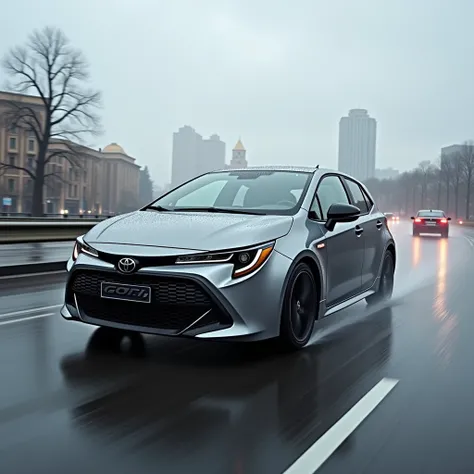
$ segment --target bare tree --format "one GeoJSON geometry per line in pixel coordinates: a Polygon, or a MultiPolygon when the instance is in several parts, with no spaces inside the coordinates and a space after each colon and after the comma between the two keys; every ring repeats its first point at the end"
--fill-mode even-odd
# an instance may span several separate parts
{"type": "MultiPolygon", "coordinates": [[[[450,210],[450,194],[451,186],[454,180],[455,176],[455,165],[453,161],[449,155],[447,156],[442,154],[440,158],[440,182],[443,182],[446,192],[446,209],[448,213],[450,210]]],[[[441,207],[440,203],[437,207],[441,207]]]]}
{"type": "Polygon", "coordinates": [[[0,164],[0,167],[20,169],[26,172],[34,181],[32,211],[33,216],[43,215],[43,193],[47,178],[51,176],[62,179],[58,174],[47,172],[46,166],[54,156],[63,157],[71,166],[80,167],[81,163],[80,152],[81,148],[74,143],[82,141],[84,137],[100,133],[100,119],[94,110],[100,106],[101,98],[100,93],[85,86],[89,77],[88,66],[81,52],[71,47],[68,40],[61,30],[47,27],[40,31],[34,31],[25,46],[13,48],[3,60],[3,67],[13,82],[8,88],[15,92],[38,96],[41,100],[43,110],[39,112],[25,102],[12,101],[6,119],[9,125],[25,128],[32,131],[38,143],[38,152],[34,168],[17,166],[10,164],[0,164]],[[53,150],[49,150],[50,145],[54,140],[64,144],[53,150]]]}
{"type": "Polygon", "coordinates": [[[421,189],[421,193],[420,204],[422,208],[426,206],[427,194],[428,185],[434,172],[435,167],[429,160],[425,160],[420,162],[416,170],[416,174],[419,178],[419,182],[421,189]]]}
{"type": "Polygon", "coordinates": [[[474,176],[474,142],[465,142],[462,146],[460,154],[461,160],[462,172],[464,176],[466,185],[466,200],[465,217],[468,221],[470,217],[470,207],[471,193],[472,183],[474,176]]]}

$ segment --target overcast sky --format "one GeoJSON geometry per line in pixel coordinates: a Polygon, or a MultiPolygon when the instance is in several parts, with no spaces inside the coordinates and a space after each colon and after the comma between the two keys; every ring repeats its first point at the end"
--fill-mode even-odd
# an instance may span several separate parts
{"type": "Polygon", "coordinates": [[[101,147],[115,140],[142,165],[148,165],[156,182],[168,182],[170,171],[172,133],[185,123],[205,136],[216,133],[227,143],[227,160],[236,141],[241,136],[251,164],[290,164],[337,166],[338,120],[352,108],[366,108],[378,122],[377,167],[411,168],[424,159],[436,160],[440,147],[474,138],[474,73],[473,34],[474,2],[469,0],[95,0],[17,0],[1,2],[0,50],[23,43],[32,29],[48,25],[61,27],[75,46],[83,50],[90,63],[93,82],[104,95],[103,123],[106,133],[95,144],[101,147]]]}

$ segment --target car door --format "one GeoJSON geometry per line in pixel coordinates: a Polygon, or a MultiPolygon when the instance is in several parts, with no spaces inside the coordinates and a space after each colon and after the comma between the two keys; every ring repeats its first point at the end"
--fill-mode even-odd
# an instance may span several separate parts
{"type": "Polygon", "coordinates": [[[351,203],[360,209],[361,215],[358,221],[358,225],[362,228],[364,238],[363,240],[365,249],[364,254],[364,259],[361,272],[362,286],[362,291],[368,290],[374,283],[377,277],[384,249],[383,231],[387,221],[383,214],[377,210],[372,200],[368,194],[356,180],[344,176],[343,180],[349,192],[351,203]]]}
{"type": "MultiPolygon", "coordinates": [[[[329,231],[323,224],[322,227],[326,239],[327,271],[326,303],[327,307],[333,306],[348,299],[361,291],[361,273],[364,256],[364,240],[356,221],[351,223],[337,223],[333,231],[329,231]]],[[[336,203],[350,203],[350,199],[340,177],[336,174],[324,175],[317,186],[316,197],[312,204],[314,208],[318,207],[321,222],[325,222],[327,218],[327,213],[330,206],[336,203]]]]}

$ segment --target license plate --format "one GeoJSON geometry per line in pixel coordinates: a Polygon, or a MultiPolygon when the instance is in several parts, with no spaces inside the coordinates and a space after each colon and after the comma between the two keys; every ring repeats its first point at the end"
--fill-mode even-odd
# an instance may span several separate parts
{"type": "Polygon", "coordinates": [[[429,226],[436,226],[436,222],[427,222],[426,225],[429,226]]]}
{"type": "Polygon", "coordinates": [[[151,303],[151,287],[147,286],[124,284],[109,282],[101,282],[101,296],[102,298],[126,301],[142,303],[151,303]]]}

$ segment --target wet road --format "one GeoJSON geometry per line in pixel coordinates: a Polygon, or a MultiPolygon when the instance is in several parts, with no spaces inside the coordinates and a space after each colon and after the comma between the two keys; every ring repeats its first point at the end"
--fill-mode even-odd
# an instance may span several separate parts
{"type": "Polygon", "coordinates": [[[67,261],[73,251],[74,242],[37,242],[39,243],[17,244],[4,244],[0,245],[0,266],[7,266],[31,264],[56,262],[61,261],[67,261]]]}
{"type": "Polygon", "coordinates": [[[283,473],[296,461],[293,473],[310,474],[321,463],[318,473],[416,473],[474,473],[474,455],[470,435],[474,420],[474,380],[471,364],[474,359],[474,291],[474,230],[454,228],[448,241],[426,236],[412,239],[407,222],[393,225],[399,253],[395,297],[389,307],[369,311],[363,302],[328,319],[315,335],[313,344],[297,354],[275,354],[272,344],[234,345],[139,336],[120,347],[110,347],[100,330],[61,320],[57,312],[62,296],[63,276],[20,278],[0,281],[0,472],[18,474],[40,472],[103,473],[106,469],[116,473],[182,473],[186,472],[252,474],[283,473]],[[371,390],[384,379],[399,381],[393,389],[370,408],[371,390]],[[358,428],[351,427],[351,412],[365,408],[367,417],[358,428]],[[332,453],[337,438],[345,441],[332,453]]]}

